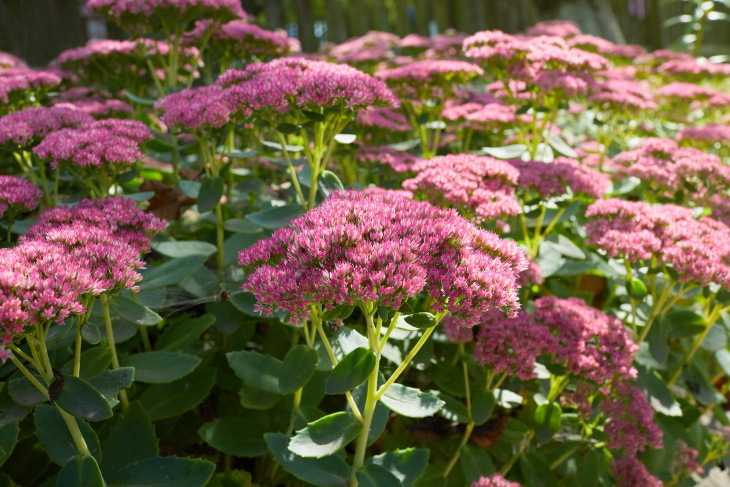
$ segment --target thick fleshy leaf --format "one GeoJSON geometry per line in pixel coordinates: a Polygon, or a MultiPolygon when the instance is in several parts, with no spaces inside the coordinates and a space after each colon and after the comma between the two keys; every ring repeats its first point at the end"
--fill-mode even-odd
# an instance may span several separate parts
{"type": "Polygon", "coordinates": [[[181,258],[193,256],[209,256],[216,252],[216,246],[208,242],[194,241],[169,241],[167,242],[153,242],[151,246],[156,251],[169,257],[177,258],[181,258]]]}
{"type": "Polygon", "coordinates": [[[331,455],[320,459],[300,457],[288,449],[290,437],[280,433],[267,433],[264,437],[271,452],[279,464],[288,472],[305,482],[322,487],[346,487],[349,481],[350,467],[342,458],[336,455],[331,455]]]}
{"type": "Polygon", "coordinates": [[[63,388],[56,401],[59,406],[68,413],[76,417],[89,421],[98,421],[110,418],[113,414],[108,401],[99,391],[86,381],[77,377],[71,376],[66,376],[64,381],[63,388]]]}
{"type": "Polygon", "coordinates": [[[139,402],[135,401],[119,416],[115,424],[111,428],[104,444],[104,456],[101,463],[101,468],[105,478],[112,478],[122,470],[128,466],[141,461],[157,457],[158,453],[158,441],[156,437],[154,428],[147,413],[139,402]]]}
{"type": "Polygon", "coordinates": [[[333,191],[341,191],[345,189],[343,184],[337,175],[331,171],[325,170],[319,177],[318,191],[320,195],[324,198],[328,197],[333,191]]]}
{"type": "Polygon", "coordinates": [[[254,457],[262,455],[268,451],[264,436],[268,429],[253,417],[231,417],[229,418],[220,418],[205,424],[199,428],[198,433],[207,444],[226,454],[241,457],[254,457]]]}
{"type": "MultiPolygon", "coordinates": [[[[373,417],[368,434],[368,446],[374,444],[383,433],[387,425],[391,411],[379,400],[375,406],[373,417]]],[[[361,412],[364,410],[367,397],[367,382],[355,388],[352,392],[354,401],[361,412]]],[[[385,381],[381,372],[379,378],[378,385],[382,385],[385,381]]],[[[346,407],[347,411],[352,411],[348,403],[346,407]]]]}
{"type": "Polygon", "coordinates": [[[90,456],[75,456],[65,463],[59,473],[55,485],[59,487],[106,487],[100,470],[96,460],[90,456]]]}
{"type": "Polygon", "coordinates": [[[167,383],[181,378],[193,371],[201,362],[200,358],[196,356],[173,352],[159,351],[145,352],[132,355],[124,360],[124,365],[135,368],[134,380],[139,382],[152,383],[167,383]]]}
{"type": "Polygon", "coordinates": [[[494,465],[485,448],[469,443],[462,447],[459,462],[466,481],[470,484],[476,481],[482,476],[489,476],[495,472],[494,465]]]}
{"type": "Polygon", "coordinates": [[[18,421],[12,421],[0,426],[0,466],[10,457],[18,441],[18,437],[20,430],[18,421]]]}
{"type": "Polygon", "coordinates": [[[538,452],[526,452],[519,459],[518,464],[526,485],[546,487],[558,487],[560,484],[547,461],[538,452]]]}
{"type": "Polygon", "coordinates": [[[418,418],[427,417],[431,416],[437,412],[446,404],[441,400],[432,395],[413,388],[407,387],[400,384],[392,384],[380,399],[389,409],[404,416],[418,418]]]}
{"type": "Polygon", "coordinates": [[[370,350],[366,348],[356,348],[347,354],[332,371],[329,376],[325,385],[325,390],[326,394],[342,394],[353,389],[366,380],[375,366],[377,360],[375,354],[370,350]]]}
{"type": "Polygon", "coordinates": [[[535,413],[536,435],[539,441],[544,442],[548,441],[560,428],[562,421],[562,409],[559,404],[552,402],[554,403],[545,403],[538,406],[535,413]]]}
{"type": "Polygon", "coordinates": [[[215,464],[201,459],[181,458],[173,456],[169,457],[147,459],[130,465],[119,472],[109,480],[108,487],[142,486],[147,487],[204,487],[215,471],[215,464]]]}
{"type": "MultiPolygon", "coordinates": [[[[62,467],[72,457],[79,455],[76,445],[60,412],[54,407],[42,404],[35,407],[34,420],[36,435],[51,460],[62,467]]],[[[101,448],[99,440],[93,429],[85,422],[77,420],[80,430],[90,452],[98,461],[101,457],[101,448]]]]}
{"type": "Polygon", "coordinates": [[[398,478],[382,466],[374,464],[369,464],[363,466],[357,473],[358,485],[362,487],[402,487],[402,485],[398,478]]]}
{"type": "Polygon", "coordinates": [[[472,399],[471,412],[472,410],[472,418],[476,425],[483,425],[491,416],[496,404],[496,400],[492,391],[489,391],[485,389],[479,389],[474,395],[472,399]]]}
{"type": "Polygon", "coordinates": [[[236,352],[228,352],[226,356],[231,367],[238,377],[248,384],[258,389],[273,393],[280,393],[279,380],[283,364],[282,362],[271,356],[252,351],[240,351],[236,352]]]}
{"type": "Polygon", "coordinates": [[[289,444],[289,450],[298,455],[307,458],[319,458],[330,455],[342,449],[354,439],[362,429],[362,425],[352,413],[346,412],[339,412],[321,418],[314,422],[308,424],[306,428],[299,430],[289,444]]]}
{"type": "Polygon", "coordinates": [[[282,206],[271,208],[246,215],[246,218],[263,228],[268,229],[277,229],[288,225],[290,221],[303,213],[302,207],[296,203],[282,206]]]}
{"type": "Polygon", "coordinates": [[[244,218],[236,218],[232,219],[229,219],[224,222],[224,228],[229,231],[236,233],[251,234],[255,234],[260,233],[264,230],[260,226],[244,218]]]}
{"type": "Polygon", "coordinates": [[[225,186],[223,179],[219,177],[211,177],[203,180],[198,195],[198,200],[197,205],[199,213],[204,213],[214,209],[216,205],[218,205],[224,192],[225,186]]]}
{"type": "Polygon", "coordinates": [[[177,416],[191,409],[201,403],[208,395],[215,382],[216,369],[211,367],[198,367],[195,371],[176,381],[170,383],[153,385],[143,392],[140,397],[140,401],[150,415],[150,419],[154,422],[159,420],[177,416]]]}
{"type": "Polygon", "coordinates": [[[192,343],[215,322],[215,316],[207,314],[200,317],[187,320],[183,322],[178,322],[168,326],[160,336],[155,344],[155,348],[161,351],[173,352],[177,352],[187,347],[192,343]]]}
{"type": "Polygon", "coordinates": [[[157,266],[153,266],[148,269],[141,270],[143,278],[139,285],[142,290],[147,290],[156,289],[179,283],[196,272],[207,260],[207,256],[203,255],[193,255],[185,257],[176,258],[157,266]]]}
{"type": "Polygon", "coordinates": [[[101,333],[99,329],[95,324],[91,323],[87,323],[82,325],[80,330],[82,338],[88,343],[94,345],[98,344],[101,340],[101,333]]]}
{"type": "Polygon", "coordinates": [[[419,312],[404,317],[405,322],[414,327],[421,329],[425,329],[430,328],[436,325],[437,323],[435,316],[430,313],[426,312],[419,312]]]}
{"type": "Polygon", "coordinates": [[[113,400],[120,390],[127,388],[131,385],[134,380],[136,370],[132,367],[121,367],[118,369],[108,370],[100,374],[89,379],[88,383],[94,387],[102,396],[108,400],[113,400]]]}
{"type": "Polygon", "coordinates": [[[367,465],[378,465],[390,472],[399,480],[404,487],[412,487],[416,481],[423,473],[428,463],[429,454],[429,450],[424,448],[410,448],[408,449],[392,451],[368,458],[365,463],[367,465]]]}
{"type": "Polygon", "coordinates": [[[523,144],[516,144],[512,145],[498,147],[483,147],[482,150],[486,154],[499,159],[511,159],[518,158],[527,150],[527,146],[523,144]]]}
{"type": "MultiPolygon", "coordinates": [[[[8,381],[7,386],[10,396],[17,404],[24,406],[30,406],[44,402],[47,400],[45,395],[39,391],[37,387],[32,383],[26,377],[22,376],[8,381]]],[[[43,381],[39,376],[35,375],[33,376],[43,385],[43,381]]]]}
{"type": "Polygon", "coordinates": [[[314,349],[306,345],[297,345],[288,352],[283,361],[279,378],[279,386],[281,394],[287,394],[292,393],[304,386],[314,374],[317,370],[318,354],[314,349]]]}
{"type": "Polygon", "coordinates": [[[129,298],[120,295],[116,295],[112,298],[111,305],[112,311],[122,318],[130,322],[140,326],[150,326],[161,322],[162,318],[156,313],[145,306],[129,298]]]}

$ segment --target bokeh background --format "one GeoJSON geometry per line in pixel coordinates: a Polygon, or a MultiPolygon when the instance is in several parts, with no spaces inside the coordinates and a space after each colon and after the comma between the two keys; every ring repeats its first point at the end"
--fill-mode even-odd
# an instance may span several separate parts
{"type": "MultiPolygon", "coordinates": [[[[730,0],[242,0],[242,6],[260,25],[269,29],[285,28],[290,36],[299,38],[303,51],[314,52],[325,42],[337,43],[373,30],[393,32],[402,37],[411,33],[431,35],[451,29],[467,33],[488,29],[498,29],[510,33],[522,31],[541,20],[564,19],[577,23],[583,32],[600,36],[617,43],[640,44],[650,49],[671,48],[707,57],[714,61],[727,61],[730,56],[730,0]]],[[[41,66],[52,60],[63,50],[81,45],[91,38],[123,38],[125,34],[106,24],[103,19],[89,14],[84,9],[84,0],[0,0],[0,51],[10,52],[26,60],[30,65],[41,66]]]]}

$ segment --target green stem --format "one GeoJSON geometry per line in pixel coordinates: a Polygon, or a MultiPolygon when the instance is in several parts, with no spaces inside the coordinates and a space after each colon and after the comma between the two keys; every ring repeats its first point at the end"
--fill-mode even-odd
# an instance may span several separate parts
{"type": "Polygon", "coordinates": [[[217,248],[217,267],[219,280],[223,281],[225,278],[225,264],[224,251],[225,231],[221,204],[220,202],[215,206],[216,224],[217,248]]]}
{"type": "MultiPolygon", "coordinates": [[[[110,312],[109,297],[103,292],[99,297],[102,307],[108,344],[112,357],[112,366],[114,370],[119,369],[120,365],[116,349],[114,336],[110,312]]],[[[119,391],[119,397],[124,411],[128,408],[129,402],[126,394],[126,390],[123,389],[119,391]]]]}
{"type": "MultiPolygon", "coordinates": [[[[47,388],[41,384],[31,372],[12,354],[10,354],[9,358],[11,361],[18,369],[44,396],[48,400],[50,399],[47,388]]],[[[38,370],[39,366],[31,362],[38,370]]]]}
{"type": "Polygon", "coordinates": [[[445,478],[447,478],[451,471],[458,461],[463,449],[466,445],[473,431],[475,424],[472,419],[467,425],[466,429],[458,447],[446,467],[442,475],[445,478]]]}
{"type": "Polygon", "coordinates": [[[706,314],[706,326],[703,332],[696,337],[689,352],[685,355],[677,368],[673,373],[668,382],[668,386],[673,385],[680,376],[683,369],[692,359],[697,352],[712,327],[720,316],[720,305],[716,304],[708,317],[706,314]]]}
{"type": "Polygon", "coordinates": [[[567,451],[550,464],[550,470],[554,470],[576,452],[581,446],[579,443],[572,448],[567,451]]]}
{"type": "Polygon", "coordinates": [[[291,158],[289,152],[286,148],[287,143],[283,133],[276,131],[279,138],[279,141],[282,147],[282,152],[285,158],[290,176],[291,180],[301,204],[305,211],[312,209],[307,207],[307,201],[304,196],[302,189],[298,180],[297,174],[295,169],[292,163],[291,158]]]}
{"type": "Polygon", "coordinates": [[[296,414],[299,409],[301,403],[301,399],[303,390],[303,388],[299,388],[294,395],[293,404],[290,422],[286,434],[290,436],[294,429],[295,420],[296,414]]]}

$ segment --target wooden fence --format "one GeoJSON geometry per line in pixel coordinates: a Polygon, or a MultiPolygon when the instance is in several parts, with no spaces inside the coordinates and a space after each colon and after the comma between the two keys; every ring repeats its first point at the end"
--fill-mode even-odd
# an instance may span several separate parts
{"type": "MultiPolygon", "coordinates": [[[[562,18],[577,22],[583,31],[615,41],[641,44],[653,49],[668,47],[684,34],[682,25],[666,28],[661,25],[667,19],[683,13],[685,6],[678,0],[242,0],[243,7],[262,25],[272,29],[283,28],[300,38],[304,51],[316,51],[323,41],[340,42],[352,37],[362,35],[371,30],[390,31],[402,36],[415,32],[424,35],[451,29],[468,33],[489,29],[498,29],[512,33],[522,31],[540,20],[562,18]]],[[[82,16],[81,0],[0,0],[0,49],[20,56],[33,65],[42,65],[54,58],[62,50],[82,44],[87,36],[88,24],[82,16]]],[[[703,55],[730,54],[730,23],[710,22],[706,30],[703,55]]]]}

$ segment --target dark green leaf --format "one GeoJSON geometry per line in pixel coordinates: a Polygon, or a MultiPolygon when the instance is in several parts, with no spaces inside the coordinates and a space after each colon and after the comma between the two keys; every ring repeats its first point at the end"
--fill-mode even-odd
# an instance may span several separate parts
{"type": "Polygon", "coordinates": [[[424,448],[409,448],[409,449],[390,451],[367,459],[365,465],[379,465],[395,475],[404,487],[412,487],[416,481],[423,473],[428,463],[429,454],[429,450],[424,448]]]}
{"type": "Polygon", "coordinates": [[[130,404],[127,410],[122,413],[111,428],[104,446],[104,457],[101,463],[102,472],[106,478],[112,478],[122,470],[128,466],[143,460],[154,458],[158,455],[158,441],[155,435],[155,430],[151,423],[149,416],[142,406],[137,400],[130,404]]]}
{"type": "MultiPolygon", "coordinates": [[[[76,445],[60,412],[54,407],[42,404],[35,407],[34,420],[36,435],[51,460],[62,467],[70,459],[79,454],[76,445]]],[[[85,422],[76,420],[90,452],[98,460],[101,456],[101,447],[97,436],[93,429],[85,422]]]]}
{"type": "Polygon", "coordinates": [[[145,306],[129,298],[120,295],[116,295],[112,297],[111,305],[111,309],[120,317],[130,322],[140,326],[150,326],[161,322],[162,318],[156,313],[145,306]]]}
{"type": "Polygon", "coordinates": [[[302,112],[306,117],[316,122],[322,122],[326,120],[325,116],[319,113],[318,113],[311,111],[306,111],[306,110],[302,112]]]}
{"type": "Polygon", "coordinates": [[[287,135],[295,133],[301,128],[297,125],[287,123],[277,124],[276,129],[277,131],[287,135]]]}
{"type": "Polygon", "coordinates": [[[217,204],[218,205],[224,192],[225,186],[223,179],[219,177],[205,178],[202,182],[198,197],[197,205],[199,213],[204,213],[213,210],[217,204]]]}
{"type": "Polygon", "coordinates": [[[215,382],[216,369],[209,367],[198,367],[196,370],[181,379],[167,384],[159,384],[149,387],[140,397],[140,401],[150,415],[150,419],[154,422],[159,420],[177,416],[191,409],[201,403],[208,395],[215,382]]]}
{"type": "Polygon", "coordinates": [[[215,471],[215,464],[207,461],[198,459],[170,457],[148,459],[128,466],[115,475],[109,482],[109,487],[204,487],[215,471]]]}
{"type": "Polygon", "coordinates": [[[443,407],[437,413],[448,420],[466,424],[470,421],[468,410],[465,404],[451,396],[440,391],[434,391],[433,394],[445,403],[443,407]]]}
{"type": "Polygon", "coordinates": [[[283,363],[275,358],[271,356],[252,351],[239,351],[237,352],[228,352],[226,356],[231,367],[238,377],[248,384],[256,388],[269,392],[280,394],[279,378],[281,374],[283,363]]]}
{"type": "Polygon", "coordinates": [[[697,312],[689,310],[670,312],[666,315],[666,319],[670,322],[672,327],[670,335],[671,337],[680,338],[689,336],[693,336],[705,330],[705,321],[703,316],[697,312]]]}
{"type": "Polygon", "coordinates": [[[135,95],[125,89],[121,91],[123,95],[130,100],[138,104],[148,106],[152,106],[157,101],[154,99],[149,99],[140,97],[135,95]]]}
{"type": "Polygon", "coordinates": [[[268,433],[264,436],[269,448],[276,460],[285,470],[301,480],[320,487],[347,487],[349,480],[350,468],[346,462],[338,456],[334,455],[319,459],[301,457],[290,451],[288,447],[290,440],[289,436],[279,433],[268,433]]]}
{"type": "Polygon", "coordinates": [[[160,265],[141,271],[144,279],[139,283],[141,290],[148,290],[155,289],[178,283],[195,273],[206,261],[207,256],[199,255],[190,256],[171,260],[160,265]]]}
{"type": "Polygon", "coordinates": [[[193,256],[203,256],[207,257],[216,252],[217,248],[216,246],[208,242],[196,241],[172,241],[170,242],[153,242],[151,246],[156,251],[163,255],[175,258],[181,258],[193,256]]]}
{"type": "Polygon", "coordinates": [[[648,290],[644,282],[637,278],[633,278],[626,284],[628,294],[631,298],[638,299],[642,299],[648,295],[648,290]]]}
{"type": "Polygon", "coordinates": [[[358,485],[362,487],[402,487],[401,483],[396,476],[383,467],[375,464],[369,464],[363,466],[356,474],[358,481],[358,485]]]}
{"type": "Polygon", "coordinates": [[[99,329],[95,324],[91,323],[87,323],[81,326],[81,335],[84,340],[89,343],[93,345],[98,344],[101,340],[101,333],[99,329]]]}
{"type": "Polygon", "coordinates": [[[476,425],[482,425],[490,418],[496,404],[496,400],[492,391],[489,391],[485,389],[479,389],[474,395],[472,399],[471,409],[472,413],[472,418],[476,425]]]}
{"type": "Polygon", "coordinates": [[[538,406],[535,413],[536,435],[539,441],[544,442],[548,441],[560,428],[562,421],[562,409],[559,404],[552,402],[554,403],[545,403],[538,406]]]}
{"type": "Polygon", "coordinates": [[[248,417],[232,417],[230,418],[220,418],[205,424],[198,431],[200,437],[209,445],[226,454],[241,457],[254,457],[262,455],[268,451],[263,435],[267,432],[267,428],[254,418],[248,417]]]}
{"type": "MultiPolygon", "coordinates": [[[[368,446],[374,444],[383,433],[387,425],[391,411],[379,401],[375,405],[373,417],[368,434],[368,446]]],[[[354,401],[361,412],[364,410],[367,397],[367,383],[363,383],[352,391],[354,401]]],[[[378,385],[382,385],[385,381],[381,373],[379,377],[378,385]]],[[[347,404],[347,411],[351,411],[349,404],[347,404]]]]}
{"type": "Polygon", "coordinates": [[[56,401],[59,406],[68,413],[76,417],[89,421],[98,421],[110,418],[113,414],[108,401],[102,394],[86,381],[80,378],[72,376],[66,376],[62,391],[56,401]]]}
{"type": "Polygon", "coordinates": [[[405,322],[414,327],[421,329],[425,329],[430,328],[436,325],[437,323],[435,316],[430,313],[426,312],[419,312],[404,317],[405,322]]]}
{"type": "Polygon", "coordinates": [[[282,394],[288,394],[294,392],[304,386],[315,373],[318,360],[318,353],[313,349],[306,345],[297,345],[289,351],[285,357],[281,367],[279,378],[279,389],[282,394]]]}
{"type": "MultiPolygon", "coordinates": [[[[31,383],[26,377],[19,377],[9,381],[7,385],[10,396],[16,403],[25,406],[30,406],[47,401],[46,396],[38,390],[36,386],[31,383]]],[[[39,376],[35,375],[33,376],[43,385],[43,381],[39,376]]]]}
{"type": "Polygon", "coordinates": [[[248,220],[244,218],[236,218],[232,219],[229,219],[224,222],[224,228],[229,231],[237,233],[250,234],[261,233],[262,229],[261,227],[248,220]]]}
{"type": "Polygon", "coordinates": [[[118,369],[108,370],[100,374],[89,379],[88,383],[94,387],[100,394],[108,400],[114,399],[120,390],[129,387],[134,380],[135,372],[134,368],[130,367],[121,367],[118,369]]]}
{"type": "Polygon", "coordinates": [[[193,371],[201,362],[201,358],[191,355],[162,351],[137,353],[125,359],[124,364],[135,369],[134,380],[147,383],[167,383],[181,378],[193,371]]]}
{"type": "Polygon", "coordinates": [[[239,391],[240,404],[245,408],[259,410],[266,410],[271,408],[278,403],[282,396],[279,394],[261,390],[254,387],[246,383],[244,383],[239,391]]]}
{"type": "Polygon", "coordinates": [[[342,394],[353,389],[367,379],[375,366],[377,360],[375,354],[367,348],[356,348],[346,355],[333,370],[330,374],[325,385],[325,390],[326,394],[342,394]]]}
{"type": "Polygon", "coordinates": [[[658,372],[638,365],[639,375],[638,382],[640,386],[645,392],[653,409],[656,411],[668,416],[681,416],[682,412],[681,408],[666,383],[661,377],[658,372]]]}
{"type": "Polygon", "coordinates": [[[56,487],[106,487],[101,472],[95,459],[90,456],[75,456],[65,463],[59,473],[56,482],[56,487]]]}
{"type": "Polygon", "coordinates": [[[302,207],[296,203],[282,206],[270,208],[262,211],[246,215],[247,219],[260,226],[267,229],[277,229],[288,225],[290,221],[303,213],[302,207]]]}
{"type": "Polygon", "coordinates": [[[200,317],[169,325],[158,339],[154,347],[159,350],[171,352],[176,352],[182,350],[187,347],[193,342],[215,322],[215,316],[208,314],[200,317]]]}
{"type": "Polygon", "coordinates": [[[527,452],[521,456],[518,463],[523,476],[525,485],[532,487],[558,487],[560,484],[549,465],[539,453],[535,452],[527,452]]]}
{"type": "Polygon", "coordinates": [[[362,428],[362,424],[352,413],[342,411],[321,418],[314,422],[308,424],[306,428],[298,431],[289,444],[289,450],[298,455],[307,458],[319,458],[333,454],[342,449],[356,437],[362,428]]]}
{"type": "Polygon", "coordinates": [[[344,190],[344,186],[340,179],[338,178],[336,174],[329,170],[325,170],[319,177],[318,188],[318,192],[323,198],[327,198],[333,191],[340,191],[344,190]]]}
{"type": "Polygon", "coordinates": [[[12,453],[18,441],[18,437],[20,430],[18,421],[11,421],[0,426],[0,466],[2,466],[12,453]]]}
{"type": "Polygon", "coordinates": [[[492,461],[485,448],[472,444],[467,444],[462,447],[460,459],[460,465],[466,481],[470,484],[479,480],[481,476],[488,476],[494,473],[495,469],[492,461]]]}
{"type": "Polygon", "coordinates": [[[445,402],[430,394],[399,384],[392,384],[384,394],[381,400],[388,408],[395,412],[404,416],[418,418],[431,416],[437,412],[444,406],[445,402]]]}

